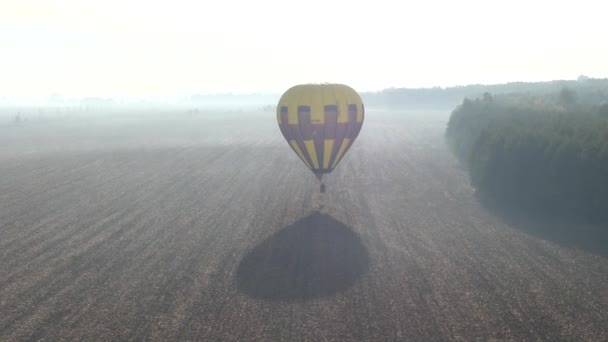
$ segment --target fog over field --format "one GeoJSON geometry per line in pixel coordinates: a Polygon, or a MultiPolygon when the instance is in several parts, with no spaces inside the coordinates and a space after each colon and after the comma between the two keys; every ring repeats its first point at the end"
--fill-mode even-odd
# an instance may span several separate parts
{"type": "MultiPolygon", "coordinates": [[[[8,115],[4,116],[4,125],[0,126],[2,133],[2,154],[7,156],[23,153],[42,153],[52,151],[81,151],[128,148],[145,148],[200,145],[248,144],[247,137],[257,132],[261,136],[266,135],[268,139],[276,138],[274,113],[259,109],[248,111],[230,109],[216,110],[205,110],[177,108],[144,108],[134,108],[97,109],[79,112],[78,109],[46,109],[39,115],[36,110],[21,112],[22,122],[14,123],[15,118],[8,115]]],[[[15,110],[9,112],[14,115],[15,110]]]]}
{"type": "Polygon", "coordinates": [[[317,180],[287,145],[277,128],[275,110],[201,112],[179,109],[118,110],[107,115],[59,114],[51,120],[4,124],[0,129],[0,274],[0,335],[3,340],[47,339],[122,340],[493,340],[602,340],[606,338],[608,293],[605,284],[608,265],[605,249],[587,241],[560,239],[544,230],[543,222],[501,215],[478,202],[465,170],[448,149],[443,138],[450,112],[369,109],[359,138],[336,170],[326,178],[327,194],[319,195],[317,180]]]}

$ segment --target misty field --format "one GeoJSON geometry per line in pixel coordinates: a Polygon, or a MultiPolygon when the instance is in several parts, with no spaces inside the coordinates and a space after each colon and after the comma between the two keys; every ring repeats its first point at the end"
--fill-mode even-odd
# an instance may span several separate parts
{"type": "Polygon", "coordinates": [[[509,217],[480,205],[465,172],[445,146],[444,135],[449,112],[391,112],[370,109],[358,140],[335,171],[326,179],[327,193],[321,197],[316,180],[283,140],[272,112],[255,111],[204,113],[116,113],[106,116],[71,115],[54,120],[30,120],[17,124],[8,119],[0,122],[0,340],[60,340],[335,341],[608,340],[608,256],[605,235],[582,239],[552,233],[578,230],[559,222],[541,222],[521,217],[509,217]]]}

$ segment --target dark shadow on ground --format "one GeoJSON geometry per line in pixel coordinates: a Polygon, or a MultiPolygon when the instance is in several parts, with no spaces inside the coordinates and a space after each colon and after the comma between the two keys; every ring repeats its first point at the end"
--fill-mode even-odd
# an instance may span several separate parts
{"type": "Polygon", "coordinates": [[[316,298],[330,296],[343,291],[352,286],[358,278],[368,270],[369,259],[368,252],[356,234],[344,224],[325,214],[314,213],[282,229],[261,243],[248,253],[239,264],[236,277],[238,290],[251,297],[271,300],[290,301],[303,301],[316,298]]]}
{"type": "Polygon", "coordinates": [[[511,204],[505,203],[498,200],[487,195],[480,195],[479,193],[475,195],[480,203],[504,222],[516,229],[545,240],[554,242],[564,247],[577,249],[603,256],[608,256],[608,225],[604,222],[592,222],[583,218],[570,215],[566,212],[559,214],[544,214],[518,208],[511,204]]]}

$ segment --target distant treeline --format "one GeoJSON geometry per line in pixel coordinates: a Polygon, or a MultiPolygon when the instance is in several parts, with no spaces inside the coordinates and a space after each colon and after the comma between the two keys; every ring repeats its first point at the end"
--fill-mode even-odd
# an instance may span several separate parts
{"type": "Polygon", "coordinates": [[[452,113],[446,132],[448,142],[457,156],[462,160],[469,170],[471,181],[483,198],[495,200],[524,209],[547,214],[556,214],[605,221],[608,217],[608,95],[604,88],[576,91],[570,88],[563,88],[557,92],[537,96],[517,94],[493,96],[488,93],[474,100],[466,99],[452,113]]]}
{"type": "Polygon", "coordinates": [[[363,92],[361,95],[367,107],[405,108],[424,109],[452,109],[462,102],[464,98],[476,98],[487,92],[497,95],[511,93],[544,95],[558,92],[563,88],[568,88],[578,92],[582,102],[588,101],[592,98],[598,98],[608,93],[608,79],[595,79],[584,76],[580,76],[577,80],[565,80],[545,82],[517,82],[494,85],[472,85],[442,88],[438,87],[422,89],[400,88],[391,88],[376,92],[363,92]]]}

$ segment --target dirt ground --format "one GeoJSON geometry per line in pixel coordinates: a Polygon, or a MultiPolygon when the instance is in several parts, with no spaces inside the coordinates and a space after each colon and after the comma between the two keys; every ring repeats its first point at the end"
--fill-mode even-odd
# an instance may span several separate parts
{"type": "Polygon", "coordinates": [[[478,202],[465,174],[442,140],[449,112],[390,112],[370,109],[358,140],[335,171],[326,178],[327,194],[319,195],[316,179],[282,139],[273,113],[237,113],[210,115],[103,120],[66,119],[58,123],[8,125],[0,126],[0,341],[32,340],[307,341],[559,341],[608,341],[608,256],[603,239],[591,248],[556,238],[536,220],[507,220],[478,202]]]}

